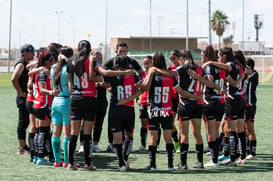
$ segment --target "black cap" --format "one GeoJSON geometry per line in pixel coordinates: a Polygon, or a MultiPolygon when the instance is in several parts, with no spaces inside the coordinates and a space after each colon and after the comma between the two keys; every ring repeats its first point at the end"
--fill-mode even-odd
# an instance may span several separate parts
{"type": "Polygon", "coordinates": [[[21,53],[27,52],[31,52],[34,53],[34,47],[33,46],[29,44],[26,44],[22,46],[20,50],[21,53]]]}

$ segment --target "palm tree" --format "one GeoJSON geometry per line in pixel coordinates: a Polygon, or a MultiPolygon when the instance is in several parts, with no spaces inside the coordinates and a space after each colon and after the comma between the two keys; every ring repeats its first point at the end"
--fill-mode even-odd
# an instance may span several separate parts
{"type": "Polygon", "coordinates": [[[220,10],[216,10],[213,14],[213,16],[211,20],[212,30],[215,31],[219,38],[219,49],[220,47],[220,42],[222,41],[220,41],[223,34],[227,25],[230,24],[228,20],[228,16],[225,15],[227,14],[225,14],[220,10]]]}

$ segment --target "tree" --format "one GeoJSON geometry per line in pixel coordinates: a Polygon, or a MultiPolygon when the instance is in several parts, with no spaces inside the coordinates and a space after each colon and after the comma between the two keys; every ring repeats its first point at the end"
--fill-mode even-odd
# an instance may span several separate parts
{"type": "Polygon", "coordinates": [[[221,38],[225,30],[227,25],[230,24],[228,20],[228,16],[225,15],[227,14],[225,14],[220,10],[216,10],[213,14],[211,21],[212,29],[214,31],[215,31],[219,38],[219,47],[220,49],[221,38]]]}

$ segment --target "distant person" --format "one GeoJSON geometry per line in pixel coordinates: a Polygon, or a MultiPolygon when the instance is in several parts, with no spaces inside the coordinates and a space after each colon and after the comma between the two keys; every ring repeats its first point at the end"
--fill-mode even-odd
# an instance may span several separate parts
{"type": "Polygon", "coordinates": [[[67,68],[67,61],[73,57],[73,49],[67,46],[63,46],[60,51],[60,55],[58,57],[58,63],[54,64],[51,69],[51,82],[54,90],[56,88],[61,91],[58,95],[54,96],[51,113],[52,119],[53,128],[52,139],[52,147],[55,159],[54,167],[67,167],[69,163],[68,156],[68,143],[70,135],[71,126],[70,119],[70,95],[68,83],[67,68]],[[61,161],[61,134],[63,130],[63,143],[64,157],[64,161],[61,161]]]}
{"type": "Polygon", "coordinates": [[[21,59],[15,64],[15,68],[11,78],[11,81],[13,86],[17,92],[16,100],[16,104],[18,109],[19,117],[17,129],[17,133],[19,145],[19,149],[17,153],[19,155],[29,155],[29,148],[26,143],[26,130],[29,124],[29,114],[26,108],[27,87],[28,79],[28,71],[26,67],[27,64],[32,60],[33,60],[34,54],[34,48],[31,44],[26,44],[22,46],[20,51],[21,55],[21,59]]]}
{"type": "Polygon", "coordinates": [[[252,74],[249,76],[248,77],[248,81],[246,95],[247,104],[244,117],[246,128],[247,138],[249,145],[249,153],[247,157],[245,158],[248,160],[256,160],[256,147],[257,143],[254,126],[254,119],[256,112],[256,104],[257,100],[256,95],[256,88],[258,85],[259,76],[257,71],[254,69],[255,63],[253,59],[249,58],[247,58],[246,65],[247,63],[247,67],[248,67],[252,70],[252,74]]]}
{"type": "MultiPolygon", "coordinates": [[[[143,92],[143,93],[138,101],[139,105],[139,117],[141,121],[140,137],[141,145],[138,150],[138,151],[143,152],[141,151],[146,151],[146,147],[148,132],[147,128],[148,122],[148,116],[147,107],[148,103],[147,100],[148,95],[148,91],[143,92]]],[[[143,58],[143,64],[145,71],[141,76],[141,79],[144,81],[148,74],[149,70],[153,65],[152,60],[152,56],[149,55],[143,58]]],[[[162,130],[160,129],[159,129],[160,131],[162,130]]]]}

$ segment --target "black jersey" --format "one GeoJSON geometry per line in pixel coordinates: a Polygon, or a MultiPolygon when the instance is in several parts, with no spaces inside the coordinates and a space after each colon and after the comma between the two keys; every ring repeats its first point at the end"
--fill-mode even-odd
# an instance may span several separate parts
{"type": "MultiPolygon", "coordinates": [[[[204,78],[208,77],[212,77],[214,83],[219,86],[224,88],[225,79],[227,76],[226,71],[218,68],[218,67],[211,65],[209,65],[205,67],[204,71],[205,75],[204,78]]],[[[218,90],[204,86],[203,92],[204,94],[204,102],[205,104],[214,103],[224,103],[224,95],[218,90]]]]}
{"type": "MultiPolygon", "coordinates": [[[[240,68],[238,64],[233,62],[228,62],[227,65],[229,65],[231,69],[228,73],[231,78],[236,81],[237,80],[239,79],[239,68],[240,68]]],[[[234,99],[235,94],[236,95],[240,95],[240,90],[239,92],[240,85],[239,85],[235,87],[231,86],[230,83],[227,82],[227,97],[232,98],[230,99],[234,99]]]]}
{"type": "MultiPolygon", "coordinates": [[[[180,86],[183,90],[187,91],[192,94],[200,95],[202,92],[202,87],[201,83],[197,80],[193,79],[192,77],[188,75],[187,71],[191,69],[195,71],[199,74],[200,77],[203,77],[204,74],[202,69],[197,65],[193,66],[189,64],[185,64],[176,68],[178,80],[178,82],[180,86]]],[[[194,101],[198,103],[198,104],[202,104],[202,102],[187,98],[183,97],[180,94],[179,97],[180,103],[184,104],[190,101],[190,102],[194,101]]]]}
{"type": "MultiPolygon", "coordinates": [[[[28,77],[29,79],[28,75],[28,71],[29,72],[26,68],[27,63],[23,60],[25,59],[21,59],[15,64],[15,68],[18,64],[22,63],[24,65],[24,69],[20,76],[18,80],[20,88],[21,88],[24,93],[27,93],[27,89],[28,77]]],[[[17,94],[19,95],[18,92],[17,94]]]]}
{"type": "Polygon", "coordinates": [[[172,88],[175,87],[179,86],[177,81],[174,77],[170,77],[164,76],[159,73],[155,73],[153,76],[151,85],[148,94],[148,110],[150,117],[157,117],[164,116],[172,114],[172,88]]]}
{"type": "MultiPolygon", "coordinates": [[[[95,82],[89,80],[89,68],[90,60],[86,58],[84,64],[85,62],[85,68],[84,72],[81,77],[78,77],[75,72],[74,69],[74,68],[76,64],[76,60],[74,59],[69,60],[67,63],[67,73],[70,73],[71,75],[73,85],[72,86],[72,94],[71,92],[72,97],[95,97],[97,96],[97,92],[95,84],[95,82]]],[[[94,70],[98,64],[96,60],[94,64],[94,70]]]]}
{"type": "Polygon", "coordinates": [[[247,106],[252,106],[256,105],[256,100],[257,102],[256,95],[256,88],[258,84],[258,76],[259,76],[257,71],[255,69],[249,77],[248,76],[248,81],[246,94],[247,102],[247,106]]]}
{"type": "MultiPolygon", "coordinates": [[[[107,77],[103,77],[105,81],[110,83],[112,88],[110,103],[112,105],[117,105],[118,101],[122,99],[126,98],[134,94],[135,92],[135,85],[141,81],[140,77],[136,75],[122,75],[124,76],[107,77]]],[[[134,100],[131,101],[125,104],[125,106],[128,106],[133,107],[134,105],[134,100]]]]}
{"type": "MultiPolygon", "coordinates": [[[[129,69],[133,69],[137,71],[141,70],[141,67],[138,62],[134,59],[130,57],[128,57],[128,65],[129,69]]],[[[107,70],[112,69],[110,70],[115,70],[114,63],[114,58],[112,58],[106,62],[103,67],[107,70]]]]}

